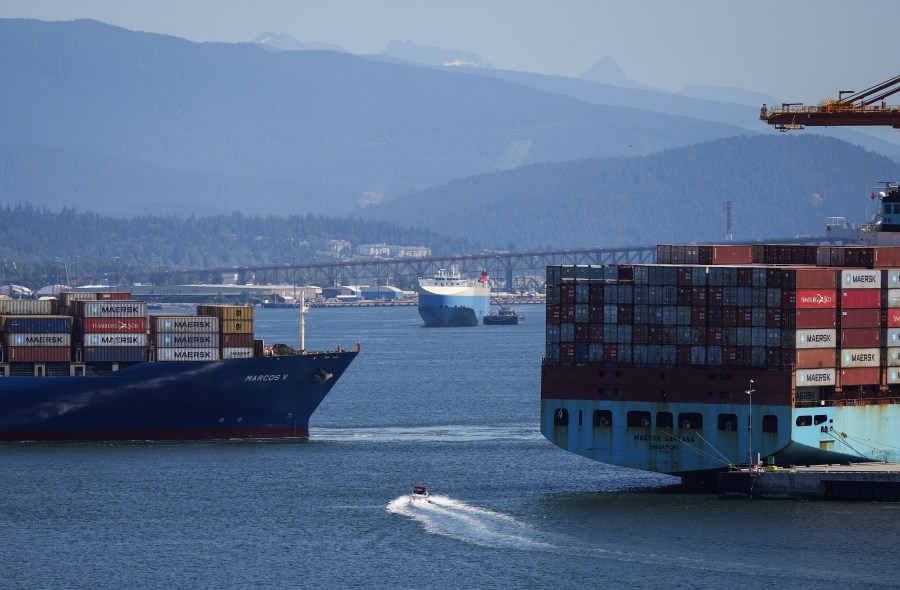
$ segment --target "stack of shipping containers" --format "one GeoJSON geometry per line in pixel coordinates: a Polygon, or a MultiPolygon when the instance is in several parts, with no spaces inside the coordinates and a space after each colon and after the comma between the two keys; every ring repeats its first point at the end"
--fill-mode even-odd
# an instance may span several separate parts
{"type": "Polygon", "coordinates": [[[248,358],[254,356],[254,308],[249,306],[199,305],[197,309],[197,315],[214,317],[219,320],[219,351],[221,359],[248,358]]]}
{"type": "Polygon", "coordinates": [[[40,363],[69,362],[71,358],[71,346],[72,324],[71,316],[55,315],[57,301],[53,300],[10,300],[0,300],[0,362],[13,363],[40,363]]]}
{"type": "Polygon", "coordinates": [[[75,299],[69,303],[73,309],[76,328],[75,337],[75,360],[91,363],[96,362],[127,363],[142,362],[148,360],[146,315],[147,316],[146,302],[131,300],[129,293],[116,293],[110,295],[120,295],[115,299],[93,300],[75,299]]]}
{"type": "Polygon", "coordinates": [[[548,266],[546,362],[553,364],[598,364],[643,367],[713,367],[795,371],[796,387],[844,387],[900,383],[900,272],[886,267],[900,267],[900,248],[787,246],[677,246],[658,246],[658,265],[548,266]]]}
{"type": "Polygon", "coordinates": [[[154,347],[157,361],[172,361],[219,360],[220,324],[219,318],[208,316],[164,315],[152,315],[150,319],[150,330],[151,342],[154,347]]]}
{"type": "Polygon", "coordinates": [[[879,384],[881,375],[880,366],[881,332],[881,296],[882,270],[841,270],[840,320],[841,336],[840,346],[841,372],[840,383],[842,387],[860,385],[879,384]]]}

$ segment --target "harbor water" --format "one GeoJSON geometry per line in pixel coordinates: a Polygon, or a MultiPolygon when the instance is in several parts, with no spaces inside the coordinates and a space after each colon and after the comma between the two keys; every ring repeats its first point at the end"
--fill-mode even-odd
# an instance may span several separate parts
{"type": "MultiPolygon", "coordinates": [[[[306,346],[310,350],[361,345],[361,353],[310,421],[311,440],[300,442],[0,444],[0,560],[4,588],[656,588],[789,587],[793,588],[900,587],[900,504],[776,501],[720,501],[716,496],[662,493],[658,490],[676,479],[595,463],[553,447],[539,432],[540,361],[544,352],[544,306],[518,306],[526,321],[519,326],[425,329],[415,307],[313,309],[307,316],[306,346]],[[413,484],[428,485],[432,502],[410,501],[413,484]]],[[[256,313],[256,333],[270,343],[298,344],[297,311],[263,308],[256,313]]]]}

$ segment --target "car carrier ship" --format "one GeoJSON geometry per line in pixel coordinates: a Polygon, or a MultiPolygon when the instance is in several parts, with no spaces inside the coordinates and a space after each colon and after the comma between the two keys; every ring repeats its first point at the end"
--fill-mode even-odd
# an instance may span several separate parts
{"type": "Polygon", "coordinates": [[[714,474],[731,466],[766,463],[774,466],[875,461],[900,461],[900,239],[900,187],[889,183],[878,191],[879,210],[872,222],[860,227],[832,223],[828,231],[854,232],[864,246],[783,245],[658,245],[656,263],[591,266],[553,266],[547,267],[546,352],[541,371],[541,431],[547,439],[566,450],[605,463],[680,476],[685,483],[714,483],[714,474]]]}
{"type": "Polygon", "coordinates": [[[0,441],[115,440],[178,440],[307,437],[310,416],[357,355],[359,350],[312,352],[293,349],[283,344],[268,346],[253,336],[253,307],[197,305],[197,315],[148,315],[146,302],[131,300],[129,293],[60,293],[60,299],[0,299],[0,441]]]}
{"type": "Polygon", "coordinates": [[[482,325],[490,310],[490,286],[487,273],[483,271],[479,280],[461,277],[458,266],[454,265],[448,269],[440,269],[436,276],[418,279],[418,311],[426,327],[465,327],[482,325]]]}

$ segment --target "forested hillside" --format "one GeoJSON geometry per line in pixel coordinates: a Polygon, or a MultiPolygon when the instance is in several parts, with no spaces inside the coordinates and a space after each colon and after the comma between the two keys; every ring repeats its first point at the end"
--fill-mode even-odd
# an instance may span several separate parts
{"type": "Polygon", "coordinates": [[[455,236],[511,250],[589,246],[620,246],[675,242],[704,242],[724,240],[726,232],[726,202],[733,202],[733,235],[735,240],[786,238],[798,235],[821,235],[827,216],[844,216],[853,221],[862,221],[875,210],[868,196],[879,181],[900,179],[900,164],[847,143],[821,136],[772,134],[767,136],[726,138],[644,157],[597,159],[529,166],[521,169],[471,177],[402,198],[367,212],[368,218],[389,219],[403,225],[440,229],[455,236]]]}
{"type": "Polygon", "coordinates": [[[118,219],[95,213],[82,213],[69,208],[57,213],[22,205],[0,207],[0,275],[0,283],[15,282],[38,287],[45,283],[34,278],[52,271],[56,264],[66,264],[70,274],[83,272],[100,275],[117,269],[200,268],[299,263],[326,260],[336,255],[330,252],[329,240],[346,240],[355,246],[366,242],[431,247],[435,254],[472,251],[475,247],[468,240],[446,237],[430,231],[406,230],[390,223],[310,216],[261,217],[237,213],[203,218],[191,216],[187,218],[152,216],[140,216],[129,219],[118,219]]]}

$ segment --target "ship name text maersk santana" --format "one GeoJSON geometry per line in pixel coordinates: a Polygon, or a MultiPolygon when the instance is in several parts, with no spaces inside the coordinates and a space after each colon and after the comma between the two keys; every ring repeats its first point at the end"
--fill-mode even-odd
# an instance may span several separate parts
{"type": "MultiPolygon", "coordinates": [[[[680,476],[685,483],[710,484],[716,472],[738,465],[763,461],[775,466],[900,460],[900,246],[758,245],[660,245],[655,264],[584,266],[551,266],[547,268],[546,351],[541,370],[541,431],[554,445],[597,461],[680,476]]],[[[881,195],[882,206],[895,203],[900,214],[900,189],[891,184],[881,195]]],[[[877,222],[868,231],[886,232],[877,222]]]]}
{"type": "Polygon", "coordinates": [[[308,437],[309,418],[358,353],[358,349],[346,351],[307,352],[279,344],[268,346],[254,337],[254,308],[245,306],[197,305],[197,315],[147,315],[146,302],[131,300],[129,292],[63,293],[56,299],[0,299],[0,441],[109,440],[179,440],[308,437]]]}
{"type": "Polygon", "coordinates": [[[484,318],[490,312],[490,287],[487,273],[483,272],[479,279],[464,278],[460,275],[458,266],[454,265],[449,269],[441,269],[434,277],[418,279],[418,311],[424,322],[426,327],[454,327],[477,326],[483,324],[484,318]]]}

